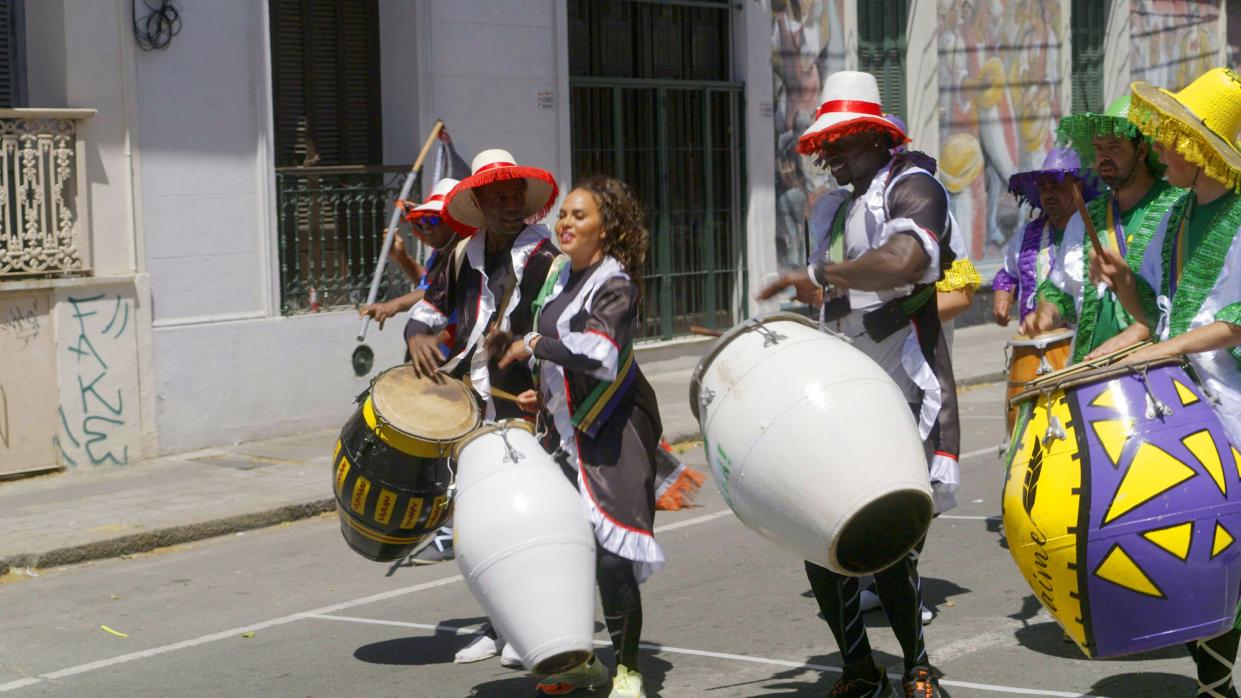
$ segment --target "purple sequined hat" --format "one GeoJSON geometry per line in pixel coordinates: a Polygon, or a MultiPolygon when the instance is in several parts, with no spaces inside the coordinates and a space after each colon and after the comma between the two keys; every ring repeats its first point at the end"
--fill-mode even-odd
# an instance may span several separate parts
{"type": "Polygon", "coordinates": [[[1041,200],[1038,188],[1038,180],[1049,175],[1054,177],[1062,183],[1066,175],[1071,175],[1082,181],[1083,185],[1082,189],[1083,199],[1088,201],[1098,194],[1098,189],[1093,172],[1088,168],[1083,168],[1077,152],[1069,148],[1057,147],[1048,152],[1040,169],[1016,173],[1009,178],[1009,192],[1017,197],[1019,202],[1028,203],[1034,208],[1041,209],[1041,200]]]}

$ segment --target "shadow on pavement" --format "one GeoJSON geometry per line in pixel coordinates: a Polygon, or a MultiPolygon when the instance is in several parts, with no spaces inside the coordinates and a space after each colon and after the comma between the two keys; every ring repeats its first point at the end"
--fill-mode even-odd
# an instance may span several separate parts
{"type": "MultiPolygon", "coordinates": [[[[1015,638],[1021,646],[1045,655],[1067,659],[1087,659],[1074,642],[1067,639],[1063,630],[1056,622],[1041,622],[1036,624],[1028,625],[1016,631],[1015,638]]],[[[1096,662],[1137,662],[1161,659],[1183,659],[1188,667],[1192,662],[1185,647],[1179,644],[1170,647],[1135,654],[1109,658],[1090,660],[1096,662]]],[[[1173,693],[1162,694],[1156,692],[1143,695],[1176,695],[1173,693]]],[[[1146,674],[1134,674],[1129,676],[1137,676],[1146,674]]]]}
{"type": "MultiPolygon", "coordinates": [[[[1106,677],[1096,682],[1091,689],[1091,695],[1110,696],[1121,696],[1137,698],[1146,697],[1185,696],[1195,695],[1197,681],[1191,677],[1161,672],[1134,672],[1106,677]]],[[[1149,654],[1140,656],[1149,658],[1149,654]]]]}
{"type": "Polygon", "coordinates": [[[447,633],[438,633],[434,635],[423,635],[392,639],[369,644],[358,648],[354,653],[355,659],[372,664],[417,666],[452,662],[455,654],[461,645],[456,635],[447,633]]]}
{"type": "MultiPolygon", "coordinates": [[[[772,696],[818,698],[828,694],[834,684],[840,677],[840,672],[803,668],[792,668],[774,673],[767,678],[749,682],[712,687],[708,690],[718,690],[750,685],[754,686],[761,685],[761,690],[751,694],[757,696],[772,696]],[[812,676],[804,676],[808,672],[813,672],[812,676]]],[[[902,671],[904,661],[899,657],[878,651],[873,651],[874,662],[886,671],[902,671]]],[[[841,655],[837,651],[830,654],[813,656],[803,660],[808,664],[831,666],[841,666],[841,655]]],[[[832,642],[829,635],[825,642],[832,642]]],[[[704,691],[704,695],[709,695],[709,691],[704,691]]]]}

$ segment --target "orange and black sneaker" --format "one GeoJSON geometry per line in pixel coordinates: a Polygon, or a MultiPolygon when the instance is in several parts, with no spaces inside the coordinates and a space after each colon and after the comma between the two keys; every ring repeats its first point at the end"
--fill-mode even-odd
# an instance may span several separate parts
{"type": "Polygon", "coordinates": [[[929,667],[919,666],[911,670],[902,682],[906,698],[948,698],[939,686],[938,679],[929,667]]]}

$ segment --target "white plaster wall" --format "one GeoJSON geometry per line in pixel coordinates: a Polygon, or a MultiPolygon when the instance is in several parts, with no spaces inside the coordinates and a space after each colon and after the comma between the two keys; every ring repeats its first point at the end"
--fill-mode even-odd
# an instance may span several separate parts
{"type": "Polygon", "coordinates": [[[138,143],[141,150],[142,223],[156,326],[195,317],[264,312],[264,287],[270,274],[263,251],[269,232],[262,223],[258,134],[269,126],[260,122],[258,100],[263,52],[266,3],[249,0],[183,0],[179,5],[183,28],[166,49],[136,53],[138,143]]]}
{"type": "Polygon", "coordinates": [[[56,381],[51,305],[51,294],[46,291],[0,294],[0,370],[0,474],[34,469],[54,465],[56,461],[52,440],[56,432],[57,395],[54,388],[56,381]]]}
{"type": "MultiPolygon", "coordinates": [[[[384,163],[391,165],[412,165],[431,125],[420,123],[418,105],[419,62],[418,57],[417,7],[414,0],[385,0],[379,4],[380,19],[379,24],[381,55],[380,77],[381,84],[384,163]]],[[[423,181],[431,176],[429,169],[423,181]]],[[[428,161],[428,169],[433,165],[433,161],[428,161]]]]}
{"type": "Polygon", "coordinates": [[[567,62],[560,59],[565,38],[557,29],[558,0],[463,0],[440,2],[422,0],[418,7],[422,27],[420,55],[426,58],[427,70],[423,72],[421,123],[430,125],[436,117],[443,118],[462,157],[468,162],[481,150],[497,147],[511,151],[519,163],[551,170],[564,189],[571,174],[568,168],[567,138],[562,144],[560,108],[569,97],[560,90],[562,69],[567,72],[567,62]],[[555,104],[551,109],[540,108],[538,101],[539,92],[553,92],[555,104]]]}
{"type": "MultiPolygon", "coordinates": [[[[354,408],[353,399],[367,387],[370,377],[356,378],[349,359],[356,346],[357,317],[349,311],[284,318],[252,320],[166,328],[157,332],[156,361],[160,447],[167,453],[342,425],[354,408]]],[[[379,333],[373,325],[366,343],[374,350],[376,371],[402,362],[404,349],[401,323],[390,323],[379,333]]]]}
{"type": "Polygon", "coordinates": [[[747,307],[751,315],[778,309],[779,300],[761,302],[752,298],[756,292],[776,278],[778,267],[775,240],[775,128],[772,122],[773,84],[771,61],[772,14],[768,2],[748,2],[743,5],[734,35],[737,77],[745,82],[745,155],[747,214],[745,224],[747,251],[747,282],[749,299],[742,299],[741,307],[747,307]]]}

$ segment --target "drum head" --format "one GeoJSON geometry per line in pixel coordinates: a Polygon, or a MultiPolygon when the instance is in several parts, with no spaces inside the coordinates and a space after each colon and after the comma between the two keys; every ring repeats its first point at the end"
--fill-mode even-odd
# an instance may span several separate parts
{"type": "Polygon", "coordinates": [[[418,377],[410,365],[401,365],[386,370],[377,377],[372,386],[372,400],[375,411],[380,418],[397,429],[412,436],[431,442],[449,442],[457,440],[478,426],[480,419],[480,411],[470,389],[462,382],[448,376],[418,377]]]}
{"type": "Polygon", "coordinates": [[[1073,331],[1066,328],[1061,328],[1040,333],[1031,338],[1024,335],[1017,335],[1008,341],[1009,346],[1016,347],[1028,346],[1035,347],[1045,347],[1051,344],[1063,341],[1071,341],[1074,335],[1073,331]]]}
{"type": "Polygon", "coordinates": [[[721,350],[739,336],[747,332],[755,331],[758,326],[776,321],[787,321],[796,322],[815,329],[820,329],[816,321],[799,314],[781,311],[749,319],[738,324],[723,333],[709,348],[697,365],[692,375],[689,388],[689,402],[691,411],[696,420],[699,416],[698,395],[702,377],[711,363],[721,350]]]}

